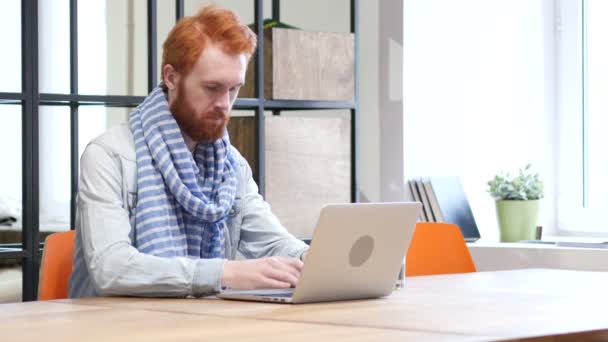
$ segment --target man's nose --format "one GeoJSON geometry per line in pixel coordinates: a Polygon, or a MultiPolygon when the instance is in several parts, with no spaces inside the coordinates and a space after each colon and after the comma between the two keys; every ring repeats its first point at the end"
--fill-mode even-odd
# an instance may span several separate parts
{"type": "Polygon", "coordinates": [[[224,111],[228,111],[230,108],[231,102],[230,95],[229,91],[225,91],[220,95],[217,97],[215,104],[216,108],[220,109],[224,111]]]}

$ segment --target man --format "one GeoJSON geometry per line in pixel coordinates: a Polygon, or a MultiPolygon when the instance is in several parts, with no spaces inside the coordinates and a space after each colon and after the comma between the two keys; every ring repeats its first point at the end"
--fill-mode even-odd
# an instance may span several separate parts
{"type": "Polygon", "coordinates": [[[247,64],[256,47],[256,36],[233,12],[209,5],[192,17],[186,17],[178,22],[163,45],[162,82],[131,114],[129,124],[110,129],[88,145],[81,159],[81,173],[79,186],[73,271],[69,284],[69,297],[122,295],[135,296],[201,296],[215,293],[226,287],[242,289],[269,288],[284,288],[296,285],[303,264],[301,260],[308,247],[284,229],[259,194],[248,164],[230,143],[226,128],[232,106],[244,81],[247,64]],[[238,252],[250,260],[234,260],[238,252]]]}

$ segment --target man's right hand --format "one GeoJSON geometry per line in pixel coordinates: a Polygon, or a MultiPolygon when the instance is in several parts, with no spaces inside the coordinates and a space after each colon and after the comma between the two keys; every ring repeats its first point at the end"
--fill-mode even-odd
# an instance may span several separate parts
{"type": "Polygon", "coordinates": [[[296,258],[274,256],[257,259],[233,261],[229,260],[225,262],[222,280],[222,286],[234,289],[239,289],[244,290],[266,288],[288,288],[296,285],[303,266],[303,262],[296,258]]]}

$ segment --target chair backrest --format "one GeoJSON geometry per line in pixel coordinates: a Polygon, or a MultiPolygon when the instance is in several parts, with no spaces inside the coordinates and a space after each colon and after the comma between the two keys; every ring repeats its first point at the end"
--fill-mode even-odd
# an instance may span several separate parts
{"type": "Polygon", "coordinates": [[[454,224],[425,222],[423,223],[417,223],[406,256],[406,276],[414,276],[439,274],[460,273],[476,272],[476,269],[463,236],[458,226],[454,224]]]}
{"type": "Polygon", "coordinates": [[[39,300],[61,299],[68,297],[68,282],[72,269],[73,250],[74,244],[75,233],[72,229],[72,231],[53,233],[46,238],[40,267],[40,273],[38,297],[39,300]]]}

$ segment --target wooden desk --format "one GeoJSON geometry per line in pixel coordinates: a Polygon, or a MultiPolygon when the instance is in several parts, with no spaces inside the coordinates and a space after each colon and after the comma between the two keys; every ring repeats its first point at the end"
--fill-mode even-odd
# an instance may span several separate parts
{"type": "Polygon", "coordinates": [[[521,270],[407,278],[403,289],[386,298],[372,300],[296,305],[253,303],[212,299],[167,299],[99,298],[16,304],[0,305],[0,335],[15,340],[30,340],[37,338],[69,340],[199,340],[217,337],[223,340],[240,340],[258,337],[267,340],[319,341],[324,340],[480,340],[525,339],[549,340],[562,339],[578,341],[608,339],[608,319],[604,309],[608,303],[608,273],[541,269],[521,270]]]}

